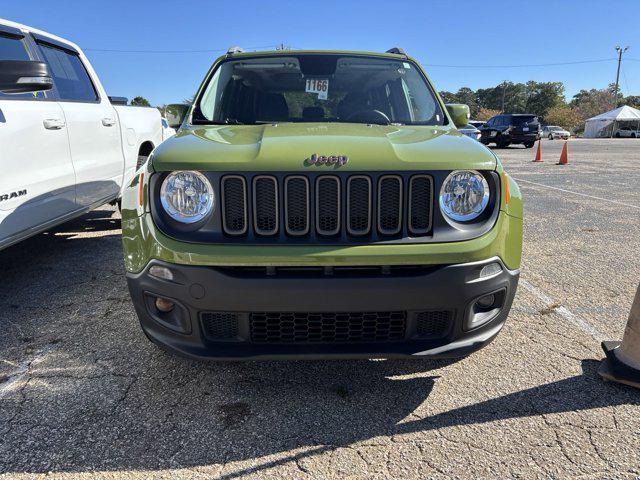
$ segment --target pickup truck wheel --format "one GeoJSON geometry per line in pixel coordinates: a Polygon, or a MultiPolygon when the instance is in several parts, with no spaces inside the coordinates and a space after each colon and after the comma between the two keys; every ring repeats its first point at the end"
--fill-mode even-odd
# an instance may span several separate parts
{"type": "Polygon", "coordinates": [[[528,142],[524,144],[525,148],[531,148],[533,147],[535,142],[528,142]]]}

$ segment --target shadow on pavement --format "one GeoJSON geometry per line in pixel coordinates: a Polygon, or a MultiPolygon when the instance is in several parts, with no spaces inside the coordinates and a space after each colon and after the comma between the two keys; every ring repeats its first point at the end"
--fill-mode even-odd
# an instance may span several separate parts
{"type": "MultiPolygon", "coordinates": [[[[75,247],[50,251],[59,241],[41,236],[0,255],[0,265],[10,265],[15,288],[10,299],[18,305],[15,321],[24,321],[23,329],[34,339],[42,337],[43,330],[56,332],[57,339],[40,362],[30,365],[21,390],[0,398],[0,473],[155,471],[167,469],[203,467],[247,460],[251,465],[224,475],[222,479],[258,474],[269,468],[361,442],[390,442],[389,437],[450,427],[486,424],[501,420],[640,403],[640,398],[634,390],[600,382],[595,359],[582,361],[582,374],[422,418],[419,414],[439,379],[429,371],[449,365],[442,361],[357,361],[206,363],[194,362],[165,354],[146,340],[138,327],[122,273],[120,242],[115,233],[106,237],[81,237],[75,247]],[[43,269],[36,275],[18,268],[26,257],[26,265],[34,269],[44,258],[52,265],[80,264],[62,289],[58,268],[43,269]],[[32,311],[24,311],[23,303],[53,296],[60,296],[47,322],[40,321],[32,311]],[[104,301],[105,292],[113,297],[104,301]]],[[[114,229],[110,213],[97,212],[63,228],[60,233],[114,229]]],[[[5,338],[15,351],[17,339],[5,338]]],[[[42,347],[35,339],[32,350],[42,347]]],[[[0,293],[0,304],[9,300],[0,293]]]]}

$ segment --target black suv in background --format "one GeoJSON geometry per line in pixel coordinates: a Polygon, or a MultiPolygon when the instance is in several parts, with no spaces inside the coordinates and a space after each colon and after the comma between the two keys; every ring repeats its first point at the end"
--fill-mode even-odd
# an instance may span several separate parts
{"type": "Polygon", "coordinates": [[[504,148],[511,144],[523,144],[527,148],[531,148],[540,137],[541,127],[537,116],[530,114],[502,114],[493,117],[481,127],[481,142],[486,145],[494,142],[498,148],[504,148]]]}

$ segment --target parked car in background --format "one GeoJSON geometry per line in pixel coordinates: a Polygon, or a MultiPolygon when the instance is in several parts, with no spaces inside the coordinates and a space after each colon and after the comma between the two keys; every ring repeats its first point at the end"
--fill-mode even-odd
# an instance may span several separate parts
{"type": "Polygon", "coordinates": [[[486,145],[493,143],[499,148],[504,148],[511,144],[522,144],[527,148],[532,148],[535,142],[540,138],[541,132],[540,124],[537,116],[530,114],[500,114],[492,118],[485,124],[481,127],[481,142],[486,145]]]}
{"type": "Polygon", "coordinates": [[[80,215],[103,204],[120,200],[122,187],[133,177],[139,159],[146,160],[151,152],[162,140],[162,128],[159,111],[154,108],[122,106],[119,99],[110,100],[94,70],[78,46],[57,36],[0,18],[0,249],[80,215]]]}
{"type": "Polygon", "coordinates": [[[471,120],[467,123],[473,126],[478,129],[479,129],[486,123],[483,121],[471,120]]]}
{"type": "Polygon", "coordinates": [[[570,132],[566,130],[559,126],[543,126],[541,136],[552,140],[560,138],[561,139],[568,140],[571,136],[570,132]]]}
{"type": "Polygon", "coordinates": [[[470,124],[467,124],[467,125],[458,129],[460,132],[469,137],[475,140],[480,140],[481,134],[480,130],[474,126],[470,124]]]}
{"type": "Polygon", "coordinates": [[[640,127],[632,126],[626,125],[628,126],[622,126],[617,129],[614,134],[614,137],[619,138],[640,138],[640,127]]]}

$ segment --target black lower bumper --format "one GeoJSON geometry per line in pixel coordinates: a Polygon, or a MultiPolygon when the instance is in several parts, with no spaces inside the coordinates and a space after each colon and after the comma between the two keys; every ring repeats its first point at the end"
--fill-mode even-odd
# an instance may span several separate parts
{"type": "Polygon", "coordinates": [[[127,274],[129,290],[144,332],[151,340],[183,355],[204,359],[345,358],[386,358],[416,356],[439,358],[453,358],[467,355],[489,343],[501,329],[508,315],[518,282],[519,272],[508,270],[497,257],[481,262],[453,265],[415,267],[406,269],[369,269],[308,271],[304,269],[251,269],[176,265],[154,260],[139,274],[127,274]],[[258,315],[263,323],[266,317],[276,322],[267,328],[283,328],[278,319],[291,320],[291,332],[306,329],[302,337],[294,335],[275,338],[256,334],[258,315]],[[390,315],[397,320],[393,336],[388,338],[378,332],[361,336],[363,328],[377,329],[375,318],[387,319],[390,315]],[[321,330],[325,316],[331,324],[332,338],[315,337],[307,331],[315,325],[321,330]],[[153,265],[166,267],[173,273],[174,281],[164,280],[148,274],[153,265]],[[154,302],[158,296],[176,304],[169,314],[158,311],[154,302]],[[355,319],[356,340],[340,331],[341,326],[355,319]],[[500,271],[480,278],[483,267],[491,263],[499,265],[500,271]],[[493,293],[494,304],[478,305],[477,299],[493,293]],[[224,331],[225,326],[231,325],[233,334],[216,338],[216,332],[224,331]],[[215,325],[206,324],[212,317],[225,324],[215,325]],[[428,324],[431,320],[439,322],[437,328],[428,324]]]}

